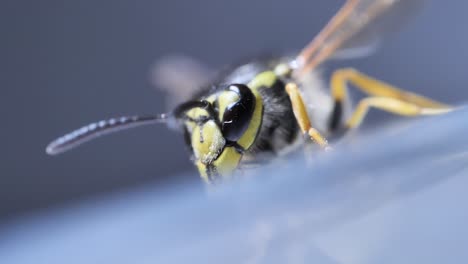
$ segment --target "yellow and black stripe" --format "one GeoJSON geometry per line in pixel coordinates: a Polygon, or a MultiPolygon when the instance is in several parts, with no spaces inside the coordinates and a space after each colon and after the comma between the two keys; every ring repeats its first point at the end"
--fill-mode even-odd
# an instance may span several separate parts
{"type": "Polygon", "coordinates": [[[206,92],[200,101],[191,102],[181,105],[176,112],[184,122],[188,140],[193,153],[195,164],[200,172],[202,178],[207,182],[211,183],[229,176],[238,167],[244,154],[251,155],[264,151],[274,151],[275,141],[280,137],[287,137],[281,141],[292,141],[297,133],[297,124],[290,122],[294,120],[286,93],[284,91],[284,83],[271,69],[258,72],[247,84],[237,83],[226,85],[221,84],[206,92]],[[278,100],[285,100],[285,102],[278,102],[278,100]]]}

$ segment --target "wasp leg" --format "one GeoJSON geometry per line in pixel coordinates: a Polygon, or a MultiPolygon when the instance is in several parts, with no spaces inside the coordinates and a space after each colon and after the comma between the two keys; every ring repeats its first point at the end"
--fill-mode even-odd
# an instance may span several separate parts
{"type": "Polygon", "coordinates": [[[310,138],[322,148],[327,149],[328,147],[328,142],[316,129],[312,127],[308,114],[301,95],[297,86],[297,84],[293,83],[288,83],[285,88],[288,95],[291,101],[293,112],[301,130],[303,134],[308,134],[310,138]]]}
{"type": "Polygon", "coordinates": [[[359,103],[351,117],[346,123],[346,128],[353,128],[358,127],[368,111],[369,107],[373,107],[396,114],[407,116],[432,115],[445,113],[452,110],[450,106],[433,100],[420,95],[405,91],[386,83],[370,77],[352,68],[348,68],[335,71],[331,79],[331,92],[335,102],[333,113],[329,125],[331,130],[336,130],[340,122],[342,109],[342,105],[347,96],[347,83],[350,83],[363,92],[371,96],[364,99],[359,103]]]}
{"type": "Polygon", "coordinates": [[[407,102],[402,100],[388,97],[368,97],[360,101],[351,117],[347,120],[346,124],[345,124],[347,128],[354,128],[359,126],[367,113],[370,107],[378,108],[387,112],[405,116],[433,115],[442,114],[452,110],[449,108],[428,108],[422,107],[416,104],[407,102]]]}

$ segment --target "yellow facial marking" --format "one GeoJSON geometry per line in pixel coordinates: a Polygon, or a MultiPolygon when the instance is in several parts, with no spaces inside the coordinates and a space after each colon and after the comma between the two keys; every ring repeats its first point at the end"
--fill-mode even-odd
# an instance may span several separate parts
{"type": "MultiPolygon", "coordinates": [[[[224,178],[228,178],[236,169],[241,160],[242,155],[236,151],[234,147],[225,147],[225,148],[219,157],[211,164],[219,175],[224,178]]],[[[201,178],[208,183],[213,183],[209,176],[208,177],[207,165],[199,161],[194,162],[200,173],[201,178]]]]}
{"type": "Polygon", "coordinates": [[[195,164],[199,170],[200,176],[206,183],[210,183],[210,180],[208,176],[207,171],[206,165],[201,162],[202,161],[197,160],[196,162],[195,160],[195,164]]]}
{"type": "Polygon", "coordinates": [[[195,158],[205,164],[208,164],[218,157],[226,142],[219,128],[214,121],[207,121],[204,125],[200,126],[196,125],[191,134],[192,147],[194,152],[195,158]]]}
{"type": "MultiPolygon", "coordinates": [[[[208,112],[204,109],[200,108],[194,108],[188,111],[187,111],[186,115],[190,118],[195,120],[201,117],[207,117],[209,116],[208,112]]],[[[193,122],[189,120],[188,120],[185,122],[186,126],[191,134],[197,125],[193,122]]]]}
{"type": "Polygon", "coordinates": [[[187,111],[186,115],[191,118],[194,119],[196,119],[200,117],[209,117],[209,113],[205,109],[197,107],[198,108],[194,108],[188,111],[187,111]]]}
{"type": "Polygon", "coordinates": [[[216,168],[218,173],[222,176],[229,176],[237,167],[242,157],[243,156],[234,149],[236,148],[230,147],[226,147],[220,156],[213,163],[213,164],[216,168]]]}
{"type": "Polygon", "coordinates": [[[217,97],[217,94],[212,94],[214,95],[210,95],[210,96],[206,98],[206,101],[211,102],[209,103],[213,104],[217,97]]]}

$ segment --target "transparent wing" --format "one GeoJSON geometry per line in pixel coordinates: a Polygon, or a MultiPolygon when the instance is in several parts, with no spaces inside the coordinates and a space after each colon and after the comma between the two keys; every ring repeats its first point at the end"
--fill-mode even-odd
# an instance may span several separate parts
{"type": "Polygon", "coordinates": [[[360,44],[353,45],[341,48],[336,51],[330,56],[329,60],[344,60],[361,58],[369,56],[375,53],[380,45],[381,41],[380,38],[370,39],[370,38],[365,40],[367,41],[360,44]]]}
{"type": "Polygon", "coordinates": [[[329,58],[336,52],[341,49],[346,50],[351,50],[357,47],[364,47],[370,45],[367,43],[378,43],[382,34],[392,32],[402,26],[423,4],[424,0],[347,0],[343,6],[324,28],[312,41],[312,42],[301,51],[296,60],[298,72],[302,73],[310,71],[329,58]]]}
{"type": "Polygon", "coordinates": [[[168,94],[167,103],[167,107],[172,110],[178,104],[190,98],[190,97],[212,81],[216,73],[214,70],[210,69],[201,63],[194,59],[183,55],[170,55],[157,61],[152,68],[150,74],[150,78],[153,85],[168,94]]]}

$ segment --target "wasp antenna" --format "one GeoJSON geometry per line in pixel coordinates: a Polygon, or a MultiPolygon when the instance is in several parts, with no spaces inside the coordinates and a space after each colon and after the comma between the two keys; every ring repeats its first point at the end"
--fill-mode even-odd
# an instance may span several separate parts
{"type": "Polygon", "coordinates": [[[154,116],[124,116],[96,122],[90,124],[80,128],[55,140],[48,145],[45,152],[50,155],[56,155],[74,148],[84,143],[100,136],[135,127],[145,125],[167,122],[168,118],[167,113],[154,116]]]}

